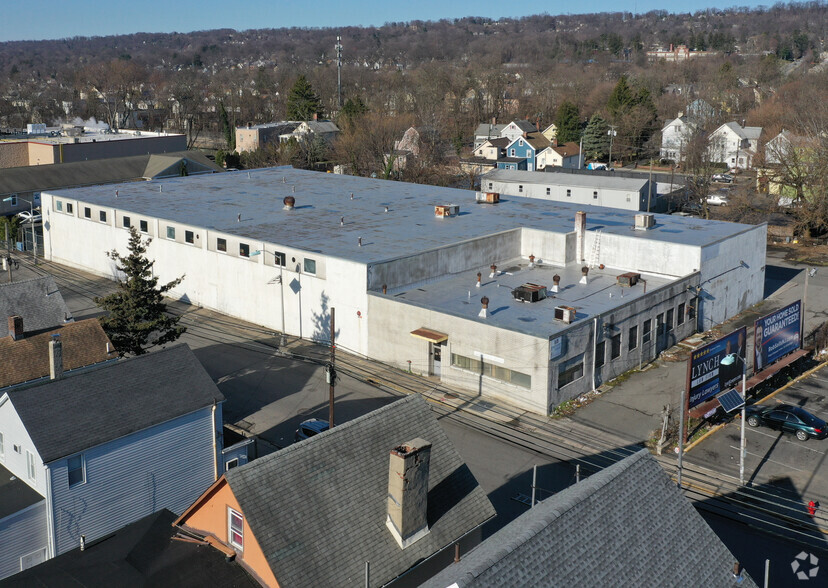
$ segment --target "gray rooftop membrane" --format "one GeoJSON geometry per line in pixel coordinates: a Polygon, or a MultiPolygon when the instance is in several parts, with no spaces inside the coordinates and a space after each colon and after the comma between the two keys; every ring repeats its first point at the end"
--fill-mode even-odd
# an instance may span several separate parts
{"type": "MultiPolygon", "coordinates": [[[[572,326],[594,318],[599,314],[615,310],[621,305],[643,297],[646,287],[640,282],[631,288],[617,285],[618,271],[590,269],[587,284],[578,283],[582,276],[580,265],[570,264],[566,267],[540,265],[530,270],[525,260],[513,260],[498,267],[498,276],[489,279],[488,269],[483,275],[480,288],[476,287],[476,272],[469,271],[439,281],[391,290],[385,295],[397,301],[425,308],[439,308],[441,312],[533,336],[549,337],[571,326],[553,317],[556,306],[568,306],[576,308],[576,318],[572,326]],[[512,290],[525,283],[533,283],[547,287],[547,299],[536,302],[523,302],[513,297],[512,290]],[[489,298],[487,318],[479,317],[482,296],[489,298]],[[552,292],[554,274],[560,275],[561,280],[558,293],[552,292]]],[[[675,280],[643,274],[648,293],[675,280]]],[[[373,291],[373,295],[384,296],[373,291]]]]}
{"type": "Polygon", "coordinates": [[[605,234],[622,234],[632,238],[701,246],[750,230],[753,226],[657,214],[655,228],[645,231],[634,231],[634,211],[520,198],[504,197],[499,204],[478,204],[472,191],[330,174],[280,167],[155,181],[114,184],[50,192],[64,197],[239,236],[363,263],[373,263],[523,227],[558,233],[573,232],[576,210],[587,212],[587,230],[602,229],[605,234]],[[459,204],[459,217],[435,218],[434,205],[459,204]],[[282,201],[285,196],[296,197],[295,210],[285,210],[282,201]]]}

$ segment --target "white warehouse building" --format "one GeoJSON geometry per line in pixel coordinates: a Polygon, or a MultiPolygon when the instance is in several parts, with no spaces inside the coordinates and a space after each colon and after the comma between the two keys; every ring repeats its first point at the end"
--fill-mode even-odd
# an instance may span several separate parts
{"type": "Polygon", "coordinates": [[[153,238],[148,253],[162,282],[187,275],[173,294],[192,303],[299,337],[328,341],[330,308],[336,308],[336,340],[339,347],[420,373],[541,414],[653,357],[677,340],[721,322],[763,299],[766,225],[753,226],[519,198],[493,203],[480,202],[475,192],[282,168],[269,169],[42,193],[46,257],[55,261],[114,278],[115,268],[105,251],[125,251],[130,225],[153,238]]]}

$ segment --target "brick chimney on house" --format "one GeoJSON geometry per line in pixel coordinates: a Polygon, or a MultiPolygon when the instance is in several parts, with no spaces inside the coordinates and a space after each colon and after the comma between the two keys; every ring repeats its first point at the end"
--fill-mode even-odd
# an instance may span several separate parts
{"type": "Polygon", "coordinates": [[[54,333],[49,343],[50,376],[52,380],[61,378],[63,374],[62,345],[59,334],[54,333]]]}
{"type": "Polygon", "coordinates": [[[427,505],[431,443],[423,439],[417,438],[391,450],[390,454],[387,505],[387,519],[386,524],[400,547],[404,549],[428,534],[427,505]]]}
{"type": "Polygon", "coordinates": [[[14,315],[8,317],[8,328],[9,334],[13,340],[17,340],[22,339],[24,335],[23,324],[23,320],[21,316],[14,315]]]}

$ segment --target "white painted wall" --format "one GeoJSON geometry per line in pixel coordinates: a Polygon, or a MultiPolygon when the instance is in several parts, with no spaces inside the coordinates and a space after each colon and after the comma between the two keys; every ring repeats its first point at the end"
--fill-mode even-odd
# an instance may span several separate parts
{"type": "Polygon", "coordinates": [[[482,189],[487,192],[495,192],[506,195],[578,204],[600,206],[630,210],[639,210],[646,209],[646,187],[642,188],[640,192],[635,191],[593,187],[568,186],[557,183],[543,181],[542,174],[537,174],[538,178],[531,181],[522,182],[498,180],[482,177],[482,189]]]}
{"type": "Polygon", "coordinates": [[[4,466],[18,478],[30,486],[40,494],[45,497],[47,493],[46,476],[46,470],[30,436],[23,425],[7,395],[3,393],[0,397],[0,430],[4,437],[4,451],[0,459],[0,463],[4,466]],[[34,455],[36,475],[34,481],[29,477],[27,465],[27,451],[34,455]],[[15,445],[20,446],[20,453],[14,450],[15,445]]]}
{"type": "Polygon", "coordinates": [[[48,535],[46,515],[46,501],[43,500],[26,509],[20,511],[0,520],[0,580],[21,571],[21,558],[38,550],[48,547],[48,535]]]}

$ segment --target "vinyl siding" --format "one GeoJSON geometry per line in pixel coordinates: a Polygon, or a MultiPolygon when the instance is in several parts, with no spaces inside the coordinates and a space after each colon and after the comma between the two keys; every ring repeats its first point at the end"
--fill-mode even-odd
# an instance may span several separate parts
{"type": "Polygon", "coordinates": [[[29,508],[18,512],[0,521],[0,579],[4,578],[21,571],[20,564],[21,557],[43,548],[47,548],[48,536],[46,514],[46,501],[43,500],[29,508]]]}
{"type": "MultiPolygon", "coordinates": [[[[214,463],[211,408],[209,407],[88,450],[83,454],[85,459],[85,482],[69,487],[66,458],[49,464],[51,478],[55,528],[55,551],[60,554],[79,546],[80,535],[85,535],[87,541],[92,541],[165,507],[178,515],[188,508],[214,480],[214,463]]],[[[220,404],[215,417],[221,422],[220,404]]]]}

